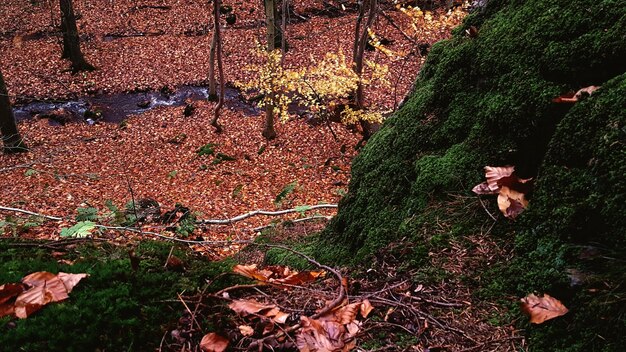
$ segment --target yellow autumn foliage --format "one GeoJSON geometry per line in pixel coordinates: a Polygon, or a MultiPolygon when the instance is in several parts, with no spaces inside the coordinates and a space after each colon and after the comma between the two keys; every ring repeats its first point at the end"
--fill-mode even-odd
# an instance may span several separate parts
{"type": "MultiPolygon", "coordinates": [[[[329,52],[319,62],[313,59],[310,67],[298,69],[287,68],[282,65],[282,55],[279,49],[271,52],[266,51],[258,44],[254,54],[261,59],[262,63],[249,65],[244,68],[248,76],[253,78],[248,81],[235,83],[238,87],[244,90],[255,90],[262,98],[258,105],[261,109],[271,105],[274,110],[274,115],[284,122],[289,120],[288,107],[292,102],[297,102],[306,107],[313,113],[320,115],[326,114],[334,107],[345,104],[349,98],[357,89],[359,81],[364,87],[373,83],[382,84],[389,84],[387,77],[389,70],[387,66],[368,61],[365,62],[369,70],[369,78],[359,77],[354,71],[342,52],[335,53],[329,52]]],[[[347,124],[352,124],[362,120],[377,122],[382,121],[382,114],[373,112],[358,111],[347,108],[341,114],[342,121],[347,124]]]]}

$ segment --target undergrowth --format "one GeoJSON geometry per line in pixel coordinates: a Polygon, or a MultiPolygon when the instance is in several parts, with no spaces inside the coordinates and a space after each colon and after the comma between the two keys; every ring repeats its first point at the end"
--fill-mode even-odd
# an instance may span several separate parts
{"type": "MultiPolygon", "coordinates": [[[[132,269],[127,248],[99,242],[78,244],[59,248],[68,250],[62,259],[75,262],[71,265],[58,262],[52,255],[53,250],[41,244],[4,239],[0,241],[0,283],[17,282],[24,276],[35,271],[86,273],[90,275],[76,286],[66,301],[49,305],[25,320],[0,319],[0,345],[2,350],[22,351],[153,351],[158,348],[163,335],[175,328],[184,308],[177,298],[179,293],[192,294],[199,293],[206,284],[206,280],[212,280],[221,273],[231,270],[232,261],[210,262],[177,246],[172,253],[184,261],[186,271],[169,271],[164,266],[172,245],[151,241],[143,241],[134,248],[135,254],[139,259],[139,266],[136,271],[132,269]]],[[[215,282],[211,289],[232,284],[228,276],[215,282]]]]}

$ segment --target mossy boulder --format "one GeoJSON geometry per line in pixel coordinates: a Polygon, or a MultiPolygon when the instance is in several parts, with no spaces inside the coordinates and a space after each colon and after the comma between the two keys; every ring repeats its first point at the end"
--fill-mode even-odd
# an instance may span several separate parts
{"type": "MultiPolygon", "coordinates": [[[[562,0],[508,1],[491,0],[486,7],[469,16],[451,39],[434,45],[409,99],[384,125],[354,161],[348,195],[341,202],[339,212],[321,238],[327,245],[318,253],[321,257],[345,263],[360,261],[394,241],[409,241],[430,246],[440,245],[442,238],[480,232],[490,220],[471,188],[483,179],[483,166],[515,165],[520,177],[533,177],[536,182],[529,209],[515,221],[499,218],[490,234],[515,243],[514,261],[491,270],[493,282],[486,282],[483,294],[491,296],[522,295],[535,291],[552,293],[573,308],[570,314],[543,329],[531,330],[536,350],[613,350],[626,345],[625,293],[626,213],[622,208],[625,202],[626,107],[626,8],[618,1],[562,0]],[[602,86],[595,93],[574,104],[557,104],[552,99],[568,91],[574,91],[590,85],[602,86]],[[439,223],[449,224],[449,230],[432,235],[439,223]],[[585,280],[572,279],[568,272],[584,272],[585,280]],[[473,26],[478,29],[478,36],[467,35],[465,30],[473,26]],[[591,250],[598,255],[584,254],[591,250]]],[[[498,213],[494,200],[485,199],[487,207],[498,213]]]]}

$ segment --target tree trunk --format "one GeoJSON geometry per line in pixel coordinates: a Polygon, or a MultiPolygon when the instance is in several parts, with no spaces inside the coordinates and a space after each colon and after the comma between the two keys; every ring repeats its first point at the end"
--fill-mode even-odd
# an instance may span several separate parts
{"type": "MultiPolygon", "coordinates": [[[[361,6],[368,6],[367,20],[366,24],[357,35],[354,39],[358,41],[355,46],[356,49],[354,53],[354,72],[361,78],[363,68],[364,51],[367,44],[368,34],[368,30],[372,25],[375,19],[377,10],[377,0],[365,0],[361,6]]],[[[363,86],[359,80],[356,93],[355,100],[356,107],[360,109],[363,108],[364,102],[363,86]]],[[[360,11],[364,12],[365,8],[360,11]]],[[[359,22],[358,18],[357,22],[359,22]]]]}
{"type": "MultiPolygon", "coordinates": [[[[355,35],[355,41],[353,49],[354,71],[360,78],[363,72],[363,66],[364,54],[369,34],[368,31],[376,18],[378,2],[377,0],[364,0],[359,10],[359,14],[357,21],[355,35]],[[361,22],[367,9],[367,20],[365,26],[361,29],[361,22]]],[[[369,122],[361,120],[360,122],[363,138],[359,144],[369,139],[376,128],[376,126],[369,122]]],[[[364,106],[364,92],[362,83],[359,80],[355,94],[355,104],[357,109],[362,109],[364,106]]]]}
{"type": "Polygon", "coordinates": [[[287,20],[289,8],[289,0],[282,0],[281,23],[280,36],[281,42],[281,46],[282,60],[284,60],[284,57],[287,51],[286,32],[287,24],[287,20]]]}
{"type": "Polygon", "coordinates": [[[9,153],[26,152],[28,149],[21,137],[17,129],[6,86],[1,71],[0,73],[0,134],[2,135],[3,149],[5,153],[9,153]]]}
{"type": "Polygon", "coordinates": [[[91,71],[95,69],[93,66],[86,61],[81,51],[80,47],[78,31],[76,23],[76,20],[73,8],[72,0],[60,0],[61,20],[63,32],[63,52],[62,57],[70,59],[72,66],[72,71],[76,73],[80,71],[91,71]]]}
{"type": "Polygon", "coordinates": [[[215,28],[212,39],[210,47],[209,64],[209,92],[208,101],[217,101],[218,97],[216,88],[215,67],[215,55],[216,45],[217,45],[216,41],[215,28]]]}
{"type": "Polygon", "coordinates": [[[209,92],[208,101],[218,101],[218,97],[216,89],[215,68],[215,52],[218,38],[219,24],[219,12],[216,16],[214,12],[214,23],[212,41],[211,41],[209,57],[209,92]]]}
{"type": "MultiPolygon", "coordinates": [[[[277,28],[275,19],[276,9],[274,0],[264,0],[266,16],[267,38],[267,49],[269,53],[274,50],[276,46],[276,28],[277,28]]],[[[262,134],[266,139],[270,140],[276,138],[276,133],[274,127],[274,105],[269,103],[266,107],[266,116],[264,128],[262,134]]],[[[270,91],[270,100],[274,99],[273,95],[270,91]]]]}
{"type": "Polygon", "coordinates": [[[214,111],[214,116],[210,124],[215,127],[217,133],[222,132],[222,127],[218,122],[219,114],[224,102],[224,78],[222,58],[222,41],[221,37],[219,20],[220,16],[220,10],[221,0],[214,0],[214,7],[213,11],[214,15],[214,33],[212,46],[216,54],[220,86],[219,99],[214,111]]]}

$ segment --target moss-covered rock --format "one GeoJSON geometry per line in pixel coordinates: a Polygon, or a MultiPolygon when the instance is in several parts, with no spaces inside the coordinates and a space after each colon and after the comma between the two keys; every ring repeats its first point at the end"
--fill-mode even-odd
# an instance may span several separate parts
{"type": "MultiPolygon", "coordinates": [[[[458,235],[480,232],[488,218],[478,200],[469,190],[483,178],[484,165],[515,165],[521,177],[535,177],[535,193],[530,195],[530,208],[515,222],[500,218],[493,228],[492,235],[515,240],[515,258],[510,266],[497,268],[482,292],[488,295],[524,295],[533,291],[548,292],[563,299],[572,309],[569,316],[532,330],[536,350],[613,350],[626,345],[625,293],[626,213],[622,208],[626,195],[625,183],[626,129],[626,9],[620,1],[564,0],[507,1],[493,0],[480,12],[470,15],[452,39],[434,45],[409,99],[372,139],[353,163],[350,190],[340,205],[340,212],[322,238],[334,251],[320,250],[319,256],[340,262],[359,261],[391,242],[402,239],[422,243],[442,239],[431,230],[441,223],[452,224],[450,232],[458,235]],[[558,104],[551,100],[566,91],[575,91],[590,84],[603,87],[574,105],[558,104]],[[575,269],[586,274],[583,285],[573,285],[567,274],[575,269]],[[471,26],[478,27],[478,37],[469,37],[464,31],[471,26]]],[[[493,201],[486,200],[489,208],[497,212],[493,201]]]]}

